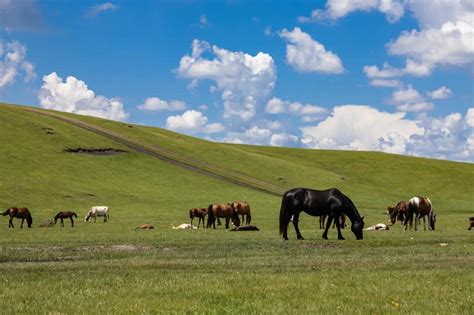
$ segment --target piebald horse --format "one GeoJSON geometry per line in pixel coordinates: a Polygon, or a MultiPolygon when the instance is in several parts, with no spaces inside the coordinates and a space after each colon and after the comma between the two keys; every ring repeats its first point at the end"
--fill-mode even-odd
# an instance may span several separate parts
{"type": "Polygon", "coordinates": [[[32,217],[28,209],[26,208],[22,208],[12,207],[8,209],[1,213],[4,216],[8,215],[10,216],[9,223],[9,228],[14,228],[13,221],[14,217],[22,219],[20,228],[24,227],[23,226],[24,220],[26,219],[28,226],[28,228],[31,228],[32,222],[32,217]]]}
{"type": "Polygon", "coordinates": [[[339,219],[343,213],[351,220],[352,224],[351,229],[358,240],[363,239],[363,232],[364,222],[353,202],[339,190],[335,188],[321,191],[303,188],[296,188],[285,192],[282,198],[279,221],[280,234],[283,234],[283,239],[288,241],[287,230],[289,222],[293,223],[298,239],[303,239],[298,227],[299,215],[303,211],[310,215],[314,216],[329,215],[322,238],[326,240],[328,231],[333,220],[336,220],[336,225],[338,233],[338,239],[343,240],[339,219]]]}
{"type": "Polygon", "coordinates": [[[250,225],[251,221],[251,212],[249,204],[246,202],[235,201],[230,204],[237,214],[242,216],[242,224],[250,225]]]}
{"type": "Polygon", "coordinates": [[[424,228],[426,231],[426,225],[425,216],[428,216],[428,230],[435,230],[436,216],[433,209],[431,201],[428,197],[422,197],[418,196],[411,198],[408,202],[408,212],[405,218],[404,223],[404,230],[406,230],[408,225],[412,228],[413,219],[413,215],[415,215],[415,230],[417,230],[417,227],[420,222],[420,218],[423,218],[424,228]]]}
{"type": "Polygon", "coordinates": [[[215,230],[215,224],[216,218],[225,218],[225,228],[228,230],[230,219],[236,227],[240,226],[240,221],[239,217],[233,207],[229,204],[211,204],[208,208],[208,218],[207,227],[209,228],[212,226],[215,230]]]}

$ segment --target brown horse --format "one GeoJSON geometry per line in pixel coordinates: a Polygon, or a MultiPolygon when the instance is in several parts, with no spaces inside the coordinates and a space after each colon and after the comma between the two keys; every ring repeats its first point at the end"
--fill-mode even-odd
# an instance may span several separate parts
{"type": "MultiPolygon", "coordinates": [[[[341,229],[343,229],[347,226],[346,223],[346,216],[343,214],[342,213],[339,217],[339,224],[341,229]]],[[[328,215],[323,215],[319,217],[319,221],[320,229],[324,229],[325,223],[327,216],[328,215]]],[[[336,225],[336,221],[335,220],[332,227],[333,229],[336,225]]]]}
{"type": "Polygon", "coordinates": [[[9,223],[9,227],[14,228],[13,221],[14,217],[22,219],[20,228],[24,227],[23,226],[24,220],[26,219],[28,226],[28,228],[31,228],[32,222],[32,217],[28,209],[26,208],[22,208],[12,207],[2,212],[4,213],[0,213],[4,216],[8,215],[10,216],[9,223]]]}
{"type": "Polygon", "coordinates": [[[391,226],[395,224],[397,220],[404,224],[405,217],[407,216],[408,212],[409,205],[407,201],[399,201],[395,207],[391,206],[387,207],[387,213],[389,217],[389,221],[391,222],[391,226]]]}
{"type": "Polygon", "coordinates": [[[413,218],[414,213],[415,215],[415,232],[417,229],[417,227],[420,222],[420,218],[423,218],[424,226],[425,231],[426,229],[426,225],[425,216],[428,216],[428,230],[435,230],[436,216],[433,209],[431,201],[428,197],[422,197],[418,196],[411,198],[408,202],[408,212],[405,218],[404,223],[404,230],[406,230],[408,225],[412,228],[413,218]]]}
{"type": "Polygon", "coordinates": [[[234,201],[234,202],[230,204],[237,214],[242,216],[242,224],[250,225],[251,221],[251,211],[248,202],[244,202],[234,201]],[[245,217],[245,222],[244,220],[245,217]]]}
{"type": "Polygon", "coordinates": [[[470,217],[469,220],[469,225],[468,230],[471,230],[474,226],[474,217],[470,217]]]}
{"type": "Polygon", "coordinates": [[[215,230],[215,224],[216,218],[225,218],[225,228],[228,229],[229,227],[229,221],[231,220],[236,227],[240,226],[240,221],[239,217],[235,211],[230,204],[211,204],[208,208],[208,218],[207,227],[209,228],[212,226],[215,230]]]}
{"type": "Polygon", "coordinates": [[[74,227],[74,222],[73,217],[76,217],[77,219],[77,215],[75,212],[69,211],[62,211],[58,213],[57,213],[55,217],[54,218],[54,224],[56,224],[58,219],[60,219],[61,223],[61,227],[64,227],[64,221],[62,220],[69,218],[71,222],[71,227],[74,227]]]}
{"type": "Polygon", "coordinates": [[[190,224],[192,225],[193,224],[193,220],[195,217],[199,217],[198,228],[200,227],[201,220],[204,228],[205,226],[205,216],[207,215],[208,211],[208,209],[204,208],[199,209],[197,208],[193,208],[189,210],[189,214],[191,222],[190,224]]]}

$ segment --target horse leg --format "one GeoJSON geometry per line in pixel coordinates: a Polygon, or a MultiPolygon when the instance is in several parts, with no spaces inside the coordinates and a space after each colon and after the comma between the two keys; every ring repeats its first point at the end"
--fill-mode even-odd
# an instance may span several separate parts
{"type": "Polygon", "coordinates": [[[299,223],[299,217],[300,213],[298,212],[294,214],[293,219],[292,221],[297,235],[298,240],[304,240],[304,239],[301,234],[299,230],[298,221],[299,223]]]}
{"type": "Polygon", "coordinates": [[[339,216],[335,218],[335,223],[337,228],[338,236],[338,240],[344,240],[346,239],[342,236],[341,231],[341,227],[340,216],[339,216]]]}
{"type": "Polygon", "coordinates": [[[328,218],[325,229],[322,236],[323,239],[326,240],[328,239],[327,236],[328,231],[331,225],[332,221],[334,217],[331,215],[329,215],[328,218]]]}
{"type": "Polygon", "coordinates": [[[424,231],[425,229],[426,231],[426,221],[425,217],[427,216],[423,215],[424,231]]]}
{"type": "Polygon", "coordinates": [[[225,220],[225,228],[228,229],[229,227],[230,218],[228,217],[226,217],[225,220]]]}
{"type": "Polygon", "coordinates": [[[60,218],[61,222],[61,227],[64,227],[64,222],[63,218],[60,218]]]}
{"type": "Polygon", "coordinates": [[[74,227],[74,222],[72,217],[70,217],[71,223],[71,227],[74,227]]]}
{"type": "Polygon", "coordinates": [[[23,227],[24,220],[26,219],[22,218],[20,229],[21,228],[23,227]]]}

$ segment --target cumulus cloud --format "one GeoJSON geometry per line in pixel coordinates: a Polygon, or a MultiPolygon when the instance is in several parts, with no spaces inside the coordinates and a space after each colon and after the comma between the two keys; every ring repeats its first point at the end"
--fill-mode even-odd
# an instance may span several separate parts
{"type": "Polygon", "coordinates": [[[315,72],[333,74],[341,74],[344,70],[341,59],[335,53],[326,50],[326,47],[317,41],[312,39],[310,35],[302,31],[297,27],[290,31],[284,29],[278,33],[280,37],[284,39],[287,43],[286,48],[286,61],[296,70],[304,72],[315,72]]]}
{"type": "Polygon", "coordinates": [[[407,154],[436,158],[463,161],[469,161],[474,162],[474,108],[469,108],[464,118],[461,113],[453,113],[446,116],[438,118],[434,117],[428,117],[418,124],[426,131],[422,135],[413,135],[410,140],[407,146],[407,154]]]}
{"type": "Polygon", "coordinates": [[[186,134],[208,133],[218,133],[224,131],[224,126],[220,123],[214,123],[208,124],[208,118],[204,116],[202,112],[194,110],[189,110],[180,115],[173,116],[169,116],[166,121],[166,128],[174,131],[188,133],[186,134]]]}
{"type": "Polygon", "coordinates": [[[8,85],[13,84],[18,76],[23,75],[25,81],[30,81],[36,77],[33,64],[26,59],[26,54],[27,50],[26,46],[17,41],[13,41],[5,43],[0,40],[0,89],[8,85]]]}
{"type": "Polygon", "coordinates": [[[32,31],[40,29],[43,27],[43,17],[36,0],[0,0],[0,28],[3,28],[8,31],[32,31]]]}
{"type": "Polygon", "coordinates": [[[400,81],[396,79],[406,75],[409,75],[417,77],[421,77],[430,75],[432,71],[432,66],[428,64],[417,63],[408,57],[404,68],[398,68],[390,66],[388,63],[384,63],[382,68],[379,69],[376,65],[364,66],[363,71],[370,80],[371,80],[369,84],[373,86],[386,87],[395,87],[400,85],[400,81]]]}
{"type": "Polygon", "coordinates": [[[404,6],[401,0],[328,0],[326,3],[326,9],[324,10],[316,9],[318,10],[313,10],[310,17],[299,17],[297,21],[304,23],[315,22],[321,20],[336,20],[345,16],[354,11],[367,11],[365,12],[376,10],[386,15],[387,20],[391,23],[398,21],[404,14],[404,6]]]}
{"type": "Polygon", "coordinates": [[[224,118],[229,118],[234,117],[244,121],[248,121],[254,117],[256,113],[257,105],[268,96],[275,86],[276,76],[276,69],[273,58],[268,54],[260,52],[254,56],[241,52],[234,52],[211,45],[204,41],[194,40],[192,44],[192,53],[181,58],[179,67],[176,71],[180,77],[192,79],[195,84],[200,80],[212,80],[216,85],[212,85],[211,92],[220,92],[224,107],[224,118]],[[207,59],[202,55],[207,52],[212,53],[214,59],[207,59]]]}
{"type": "Polygon", "coordinates": [[[399,111],[408,112],[420,112],[432,110],[434,107],[433,103],[426,101],[424,97],[415,89],[411,86],[408,86],[405,90],[404,88],[397,90],[395,90],[392,94],[390,102],[395,105],[399,111]]]}
{"type": "Polygon", "coordinates": [[[439,88],[430,92],[428,92],[429,97],[433,99],[444,99],[448,98],[453,95],[452,90],[444,86],[443,86],[439,88]]]}
{"type": "Polygon", "coordinates": [[[148,97],[143,104],[137,106],[140,110],[147,111],[174,111],[183,110],[186,108],[186,104],[182,101],[178,100],[173,100],[167,101],[159,99],[161,98],[155,97],[148,97]]]}
{"type": "Polygon", "coordinates": [[[397,39],[387,44],[388,52],[393,55],[398,55],[411,58],[417,62],[422,64],[429,65],[433,68],[439,65],[460,66],[473,63],[474,51],[474,7],[470,1],[448,1],[436,0],[430,1],[429,5],[422,1],[416,1],[410,0],[406,2],[419,22],[420,30],[403,31],[397,39]]]}
{"type": "Polygon", "coordinates": [[[255,125],[241,132],[228,132],[224,141],[226,142],[240,144],[270,145],[273,146],[295,146],[299,143],[299,138],[295,135],[287,133],[275,132],[268,128],[255,125]]]}
{"type": "Polygon", "coordinates": [[[43,84],[39,92],[38,97],[41,107],[61,111],[110,119],[112,120],[123,121],[127,119],[128,115],[124,110],[122,102],[116,98],[107,98],[101,95],[96,95],[94,91],[89,89],[85,82],[78,79],[72,76],[68,76],[64,82],[54,71],[48,75],[43,76],[43,84]]]}
{"type": "Polygon", "coordinates": [[[302,117],[303,121],[313,121],[321,119],[324,114],[326,113],[326,109],[315,105],[309,104],[303,104],[299,102],[295,102],[285,101],[275,97],[271,98],[266,105],[265,111],[270,114],[288,113],[302,117]]]}
{"type": "Polygon", "coordinates": [[[98,16],[100,13],[108,11],[115,11],[119,9],[119,6],[114,4],[110,2],[105,2],[107,3],[103,3],[95,5],[89,8],[87,12],[86,11],[86,16],[93,18],[94,17],[98,16]]]}
{"type": "Polygon", "coordinates": [[[382,150],[387,152],[404,154],[406,151],[406,145],[411,136],[415,134],[423,134],[423,128],[417,126],[416,122],[404,118],[405,113],[392,113],[382,112],[372,107],[361,105],[346,105],[335,107],[331,115],[323,121],[315,126],[301,128],[302,134],[302,142],[305,146],[310,148],[333,149],[362,150],[382,150]]]}

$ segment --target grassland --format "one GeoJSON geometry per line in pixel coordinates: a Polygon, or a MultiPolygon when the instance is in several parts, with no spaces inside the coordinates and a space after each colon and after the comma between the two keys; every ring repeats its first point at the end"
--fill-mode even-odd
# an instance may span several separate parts
{"type": "Polygon", "coordinates": [[[368,225],[387,221],[383,212],[387,205],[416,194],[431,196],[438,214],[437,231],[403,232],[398,225],[386,233],[366,232],[364,241],[356,241],[348,229],[343,233],[348,241],[335,241],[335,231],[330,232],[331,241],[322,241],[316,218],[303,216],[301,226],[305,241],[297,241],[290,226],[290,242],[283,242],[278,235],[277,224],[280,198],[225,182],[140,153],[107,138],[57,119],[31,112],[17,106],[0,105],[0,208],[16,205],[29,207],[34,214],[33,229],[8,229],[6,217],[0,217],[0,306],[3,313],[240,313],[396,313],[474,313],[474,236],[467,228],[467,217],[474,212],[474,165],[376,153],[306,150],[233,145],[207,142],[155,128],[123,124],[90,117],[60,114],[104,129],[149,148],[163,150],[183,161],[241,178],[278,191],[298,186],[319,188],[338,187],[353,198],[368,225]],[[195,206],[204,206],[211,202],[226,202],[236,199],[249,201],[253,210],[253,223],[260,227],[261,232],[235,233],[218,230],[173,231],[170,227],[188,221],[186,210],[195,206]],[[75,228],[38,228],[40,222],[50,219],[58,210],[75,210],[83,216],[89,206],[105,204],[111,208],[111,221],[86,224],[80,220],[75,228]],[[130,151],[121,155],[95,156],[62,152],[65,147],[110,147],[130,151]],[[153,223],[157,229],[149,231],[133,230],[139,223],[153,223]]]}

